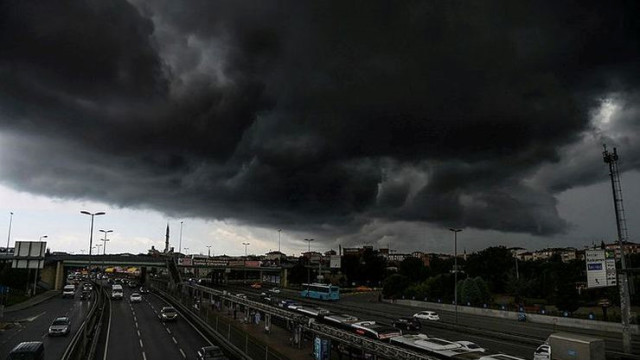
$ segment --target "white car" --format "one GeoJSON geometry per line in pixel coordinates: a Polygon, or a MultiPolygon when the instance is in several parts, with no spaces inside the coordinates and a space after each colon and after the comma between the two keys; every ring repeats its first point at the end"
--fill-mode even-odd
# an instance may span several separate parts
{"type": "Polygon", "coordinates": [[[439,316],[433,311],[421,311],[419,312],[414,314],[413,317],[422,320],[437,321],[439,320],[439,316]]]}
{"type": "Polygon", "coordinates": [[[468,341],[456,341],[456,343],[460,344],[464,350],[471,352],[485,352],[486,350],[478,345],[472,342],[468,341]]]}
{"type": "Polygon", "coordinates": [[[269,292],[278,294],[282,291],[279,288],[275,287],[271,289],[270,288],[269,292]]]}
{"type": "Polygon", "coordinates": [[[132,293],[130,296],[130,302],[133,303],[138,303],[142,301],[142,297],[141,294],[137,293],[132,293]]]}
{"type": "Polygon", "coordinates": [[[535,350],[533,358],[535,360],[550,360],[551,358],[551,346],[547,344],[542,344],[544,345],[541,345],[535,350]]]}
{"type": "Polygon", "coordinates": [[[234,296],[244,299],[247,299],[247,296],[245,294],[239,293],[234,296]]]}

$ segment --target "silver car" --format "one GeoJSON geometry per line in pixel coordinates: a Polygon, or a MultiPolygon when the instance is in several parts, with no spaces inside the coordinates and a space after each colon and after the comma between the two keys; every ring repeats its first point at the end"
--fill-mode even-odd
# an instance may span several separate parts
{"type": "Polygon", "coordinates": [[[160,314],[160,318],[163,322],[168,321],[173,321],[177,320],[178,314],[175,308],[171,307],[163,307],[161,310],[160,314]]]}
{"type": "Polygon", "coordinates": [[[69,334],[70,330],[70,319],[67,317],[57,317],[53,322],[49,328],[48,335],[51,336],[63,335],[65,336],[69,334]]]}

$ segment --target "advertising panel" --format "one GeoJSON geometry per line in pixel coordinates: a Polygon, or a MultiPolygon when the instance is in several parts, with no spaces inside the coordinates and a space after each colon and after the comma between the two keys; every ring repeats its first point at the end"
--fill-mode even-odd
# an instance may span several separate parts
{"type": "Polygon", "coordinates": [[[189,257],[185,257],[181,258],[178,258],[178,266],[192,266],[192,259],[189,257]]]}
{"type": "Polygon", "coordinates": [[[247,267],[256,268],[260,267],[261,262],[259,261],[245,261],[245,266],[247,267]]]}
{"type": "Polygon", "coordinates": [[[12,265],[13,268],[31,269],[42,269],[44,264],[44,258],[46,251],[46,242],[36,241],[16,241],[14,255],[12,265]]]}

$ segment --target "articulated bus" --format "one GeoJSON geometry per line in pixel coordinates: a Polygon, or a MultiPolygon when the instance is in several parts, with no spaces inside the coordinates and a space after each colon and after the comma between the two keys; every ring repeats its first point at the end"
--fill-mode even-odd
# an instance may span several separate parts
{"type": "Polygon", "coordinates": [[[302,290],[300,293],[301,297],[323,300],[328,300],[335,301],[340,299],[339,287],[334,285],[318,283],[314,283],[308,284],[304,283],[302,286],[302,290]]]}
{"type": "Polygon", "coordinates": [[[437,338],[433,338],[423,334],[415,335],[403,335],[389,339],[391,344],[413,350],[436,358],[448,360],[494,360],[498,359],[513,360],[521,360],[518,358],[503,354],[495,354],[491,355],[480,352],[464,349],[461,344],[437,338]]]}

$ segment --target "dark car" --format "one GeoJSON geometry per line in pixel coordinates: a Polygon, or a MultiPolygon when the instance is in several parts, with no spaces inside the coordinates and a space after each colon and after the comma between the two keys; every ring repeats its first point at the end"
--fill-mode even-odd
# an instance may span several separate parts
{"type": "Polygon", "coordinates": [[[91,298],[91,291],[87,291],[83,290],[81,294],[81,300],[90,300],[91,298]]]}
{"type": "Polygon", "coordinates": [[[29,342],[23,342],[17,345],[12,349],[8,355],[7,360],[18,360],[27,359],[40,360],[44,360],[45,356],[44,344],[39,341],[31,341],[29,342]]]}
{"type": "Polygon", "coordinates": [[[221,349],[217,346],[207,346],[201,348],[197,353],[197,360],[229,360],[224,354],[221,349]]]}
{"type": "Polygon", "coordinates": [[[392,325],[395,327],[395,328],[408,331],[416,331],[421,329],[421,325],[420,321],[414,318],[410,317],[402,317],[394,321],[392,325]]]}

